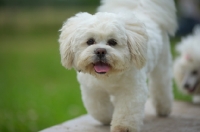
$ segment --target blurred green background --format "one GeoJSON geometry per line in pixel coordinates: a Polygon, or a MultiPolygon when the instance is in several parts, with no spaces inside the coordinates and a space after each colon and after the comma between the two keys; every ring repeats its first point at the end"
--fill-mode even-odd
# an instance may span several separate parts
{"type": "MultiPolygon", "coordinates": [[[[74,70],[67,70],[62,67],[60,61],[58,38],[59,34],[58,30],[59,30],[66,19],[78,12],[82,11],[82,12],[86,11],[93,14],[99,4],[99,0],[33,0],[0,0],[0,132],[34,132],[65,121],[86,113],[81,100],[79,85],[76,79],[76,74],[74,70]]],[[[175,99],[190,101],[190,97],[182,95],[174,87],[175,99]]],[[[174,49],[174,44],[178,39],[172,39],[172,49],[173,55],[175,54],[174,49]]]]}

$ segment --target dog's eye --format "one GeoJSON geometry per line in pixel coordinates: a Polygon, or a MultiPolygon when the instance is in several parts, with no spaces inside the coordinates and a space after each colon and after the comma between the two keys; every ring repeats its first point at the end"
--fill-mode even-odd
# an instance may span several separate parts
{"type": "Polygon", "coordinates": [[[117,43],[115,39],[111,39],[109,40],[108,41],[108,45],[113,46],[115,46],[117,43]]]}
{"type": "Polygon", "coordinates": [[[199,71],[195,70],[190,73],[193,75],[197,75],[199,73],[197,72],[199,71]]]}
{"type": "Polygon", "coordinates": [[[90,38],[87,42],[88,45],[91,45],[95,43],[95,40],[92,38],[90,38]]]}

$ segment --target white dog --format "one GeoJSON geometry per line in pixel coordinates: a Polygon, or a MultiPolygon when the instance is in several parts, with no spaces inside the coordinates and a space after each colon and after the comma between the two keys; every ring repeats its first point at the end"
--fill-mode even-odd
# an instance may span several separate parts
{"type": "Polygon", "coordinates": [[[111,132],[134,132],[139,131],[143,122],[144,112],[144,108],[148,95],[148,90],[146,82],[147,78],[147,74],[149,74],[149,83],[151,95],[158,115],[166,116],[170,113],[173,97],[171,85],[172,73],[171,65],[172,65],[169,40],[168,34],[173,35],[177,26],[174,1],[172,0],[102,0],[102,4],[99,8],[99,12],[93,15],[86,13],[79,13],[75,16],[68,19],[61,29],[61,34],[59,39],[61,59],[63,66],[69,69],[73,68],[77,71],[78,81],[80,82],[83,102],[89,114],[104,124],[111,124],[111,132]]]}
{"type": "Polygon", "coordinates": [[[174,67],[175,80],[177,84],[179,89],[184,93],[191,95],[193,95],[193,102],[196,103],[200,103],[200,26],[194,29],[194,33],[182,39],[182,40],[177,46],[177,50],[180,54],[180,56],[175,60],[174,67]]]}

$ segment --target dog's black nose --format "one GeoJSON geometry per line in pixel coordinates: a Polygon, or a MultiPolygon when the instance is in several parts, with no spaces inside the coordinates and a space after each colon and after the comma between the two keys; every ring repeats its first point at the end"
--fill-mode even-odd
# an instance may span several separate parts
{"type": "Polygon", "coordinates": [[[105,56],[107,52],[106,49],[102,48],[98,48],[95,50],[95,54],[99,57],[101,58],[105,56]]]}
{"type": "Polygon", "coordinates": [[[184,84],[184,88],[187,89],[189,89],[190,85],[189,87],[189,84],[185,83],[187,84],[184,84]]]}

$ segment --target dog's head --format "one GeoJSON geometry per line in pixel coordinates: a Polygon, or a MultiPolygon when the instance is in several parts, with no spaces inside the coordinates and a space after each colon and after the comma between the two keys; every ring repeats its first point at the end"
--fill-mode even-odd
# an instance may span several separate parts
{"type": "Polygon", "coordinates": [[[178,87],[182,92],[190,94],[200,94],[200,44],[199,46],[200,38],[200,26],[196,26],[194,29],[193,33],[187,36],[182,38],[180,42],[176,45],[176,49],[177,51],[180,55],[175,62],[174,65],[175,80],[178,85],[178,87]]]}
{"type": "Polygon", "coordinates": [[[143,24],[139,21],[132,15],[128,17],[119,14],[107,13],[98,13],[93,15],[86,13],[78,13],[77,15],[68,19],[64,24],[61,30],[61,34],[59,39],[60,47],[61,61],[63,66],[69,69],[72,68],[80,72],[88,73],[93,75],[104,74],[106,75],[114,73],[123,71],[131,67],[134,67],[140,69],[145,65],[147,48],[147,37],[145,29],[143,24]]]}
{"type": "Polygon", "coordinates": [[[174,70],[175,74],[175,79],[181,91],[188,94],[200,94],[200,60],[198,56],[194,56],[194,54],[190,52],[191,53],[186,53],[182,54],[182,56],[176,61],[174,70]]]}

